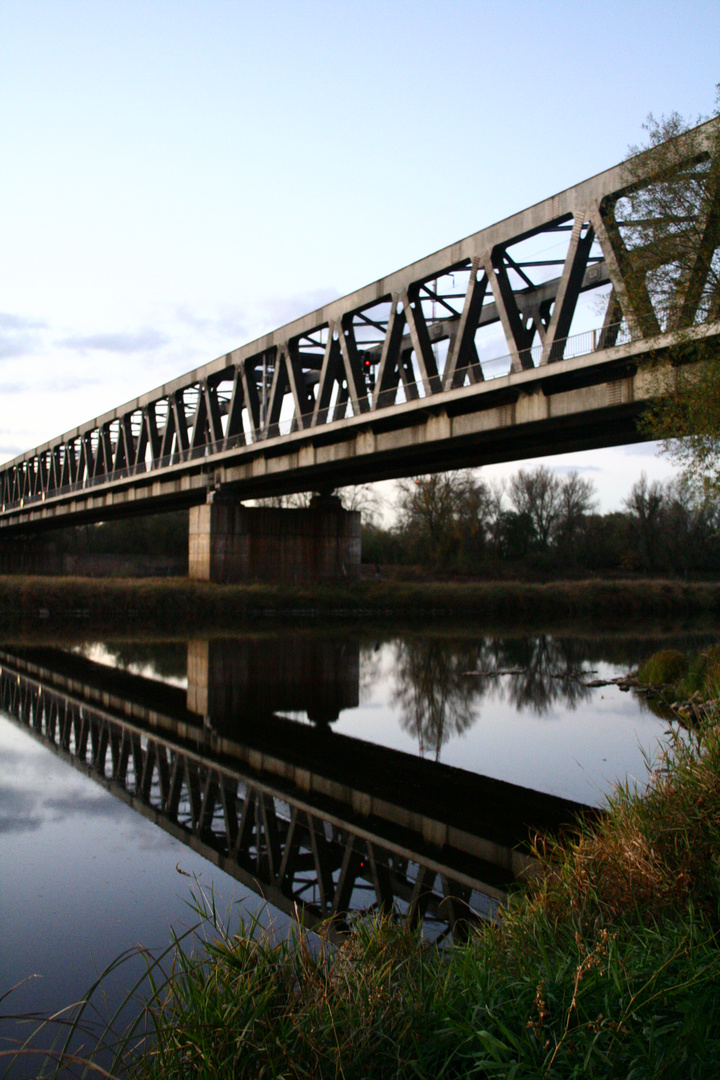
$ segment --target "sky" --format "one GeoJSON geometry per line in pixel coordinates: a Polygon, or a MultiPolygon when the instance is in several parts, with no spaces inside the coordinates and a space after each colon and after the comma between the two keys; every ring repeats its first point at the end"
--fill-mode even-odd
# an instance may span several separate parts
{"type": "MultiPolygon", "coordinates": [[[[720,69],[720,4],[715,0],[603,0],[434,0],[255,0],[0,0],[0,463],[320,306],[611,166],[642,140],[644,117],[676,111],[692,119],[712,111],[720,69]]],[[[547,459],[560,472],[576,469],[596,483],[602,509],[617,509],[642,470],[652,479],[672,476],[671,464],[650,444],[547,459]]],[[[487,480],[509,475],[525,463],[483,469],[487,480]]]]}

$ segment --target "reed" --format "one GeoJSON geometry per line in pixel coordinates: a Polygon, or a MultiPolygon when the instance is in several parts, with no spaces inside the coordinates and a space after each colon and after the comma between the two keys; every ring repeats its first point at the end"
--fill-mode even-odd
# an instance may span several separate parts
{"type": "Polygon", "coordinates": [[[710,710],[715,709],[720,702],[720,645],[715,644],[699,653],[689,656],[675,649],[664,649],[651,655],[638,671],[638,681],[652,688],[661,707],[671,716],[678,702],[684,702],[686,706],[707,703],[710,710]],[[670,708],[670,702],[676,703],[670,708]]]}
{"type": "Polygon", "coordinates": [[[720,611],[720,583],[636,580],[622,581],[590,580],[543,583],[466,581],[440,582],[365,581],[307,586],[249,584],[245,585],[216,585],[182,579],[104,579],[0,576],[0,628],[13,628],[28,622],[81,621],[86,625],[109,627],[175,628],[179,620],[192,619],[195,626],[235,625],[240,619],[274,614],[311,616],[392,617],[420,614],[502,620],[508,625],[533,625],[577,618],[611,621],[686,615],[713,615],[720,611]]]}

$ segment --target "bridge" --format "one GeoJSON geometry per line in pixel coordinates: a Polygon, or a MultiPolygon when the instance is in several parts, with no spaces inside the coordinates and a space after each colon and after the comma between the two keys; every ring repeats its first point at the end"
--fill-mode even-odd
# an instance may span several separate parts
{"type": "MultiPolygon", "coordinates": [[[[659,386],[648,361],[670,364],[679,336],[718,340],[720,321],[698,322],[698,305],[707,272],[699,259],[679,278],[673,318],[656,311],[642,274],[675,258],[675,252],[637,250],[627,216],[627,194],[639,182],[622,163],[315,311],[15,458],[0,469],[0,539],[132,513],[192,506],[190,575],[220,579],[248,576],[256,565],[249,551],[258,537],[296,567],[309,559],[308,550],[325,545],[314,570],[345,570],[359,561],[359,519],[342,518],[338,506],[320,498],[313,515],[284,520],[243,510],[241,501],[302,491],[328,494],[338,487],[407,475],[629,443],[646,437],[636,422],[659,386]],[[606,313],[600,326],[591,302],[600,296],[606,313]]],[[[680,138],[677,168],[711,151],[716,120],[680,138]]],[[[717,216],[701,205],[698,212],[714,223],[704,240],[717,247],[717,216]]],[[[648,185],[659,179],[648,170],[648,185]]]]}
{"type": "Polygon", "coordinates": [[[0,649],[0,709],[58,756],[292,918],[300,908],[307,927],[332,919],[331,937],[343,936],[352,912],[370,909],[393,911],[413,924],[422,921],[431,937],[451,933],[460,939],[474,922],[489,917],[514,881],[533,866],[530,839],[539,832],[553,833],[590,810],[580,804],[333,732],[326,721],[357,702],[357,647],[347,643],[341,680],[313,682],[312,706],[323,714],[316,725],[297,723],[273,710],[296,707],[306,700],[307,660],[314,671],[336,668],[335,645],[326,641],[271,643],[282,687],[268,685],[266,668],[261,698],[251,672],[238,673],[241,653],[257,658],[257,640],[230,642],[198,640],[188,642],[188,690],[104,666],[68,651],[46,646],[7,646],[0,649]],[[229,696],[216,676],[220,669],[233,670],[235,686],[229,696]]]}

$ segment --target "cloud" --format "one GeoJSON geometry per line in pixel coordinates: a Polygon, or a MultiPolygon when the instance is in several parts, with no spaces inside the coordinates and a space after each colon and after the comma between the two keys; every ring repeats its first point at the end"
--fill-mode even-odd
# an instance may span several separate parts
{"type": "Polygon", "coordinates": [[[297,319],[340,298],[341,294],[336,289],[322,288],[281,298],[261,305],[259,313],[261,319],[270,325],[261,333],[266,333],[297,319]]]}
{"type": "Polygon", "coordinates": [[[27,448],[27,445],[13,444],[9,444],[0,444],[0,462],[5,462],[13,459],[24,453],[27,448]]]}
{"type": "Polygon", "coordinates": [[[657,442],[642,442],[640,443],[630,444],[622,447],[623,453],[628,456],[657,458],[661,453],[661,443],[657,442]]]}
{"type": "Polygon", "coordinates": [[[185,307],[180,307],[175,310],[175,317],[186,325],[206,336],[220,337],[227,340],[230,348],[235,348],[240,342],[244,341],[248,333],[246,321],[236,312],[230,312],[216,317],[197,315],[185,307]]]}
{"type": "MultiPolygon", "coordinates": [[[[43,388],[45,392],[53,394],[67,392],[73,392],[86,387],[100,384],[103,380],[96,374],[89,374],[85,376],[73,376],[44,380],[43,388]]],[[[36,384],[32,382],[14,381],[16,382],[0,382],[0,395],[7,396],[33,393],[36,389],[36,384]]]]}
{"type": "Polygon", "coordinates": [[[231,308],[217,315],[208,316],[196,313],[183,306],[175,309],[175,317],[204,336],[227,341],[227,348],[233,348],[266,334],[338,299],[342,294],[335,289],[322,288],[255,302],[249,300],[242,310],[231,308]]]}
{"type": "Polygon", "coordinates": [[[0,817],[0,834],[20,833],[37,831],[42,826],[42,820],[38,818],[24,817],[17,817],[12,819],[0,817]]]}
{"type": "Polygon", "coordinates": [[[47,325],[44,321],[4,312],[0,312],[0,331],[8,330],[13,331],[17,330],[24,331],[43,328],[47,325]]]}
{"type": "Polygon", "coordinates": [[[126,354],[131,353],[151,351],[160,348],[169,343],[170,339],[166,334],[153,328],[145,328],[134,332],[110,332],[87,335],[77,335],[61,339],[58,343],[61,347],[90,351],[100,351],[126,354]]]}
{"type": "Polygon", "coordinates": [[[36,803],[35,795],[4,783],[0,788],[0,806],[2,806],[2,813],[0,817],[0,833],[13,833],[33,831],[37,830],[42,823],[42,818],[35,813],[36,803]]]}
{"type": "Polygon", "coordinates": [[[52,811],[56,814],[54,821],[62,820],[69,816],[76,814],[109,817],[121,817],[124,812],[123,804],[111,798],[105,793],[90,796],[84,794],[78,790],[73,790],[64,796],[46,799],[43,803],[43,809],[52,811]]]}
{"type": "Polygon", "coordinates": [[[590,472],[601,473],[605,471],[602,467],[598,466],[590,465],[584,464],[554,465],[550,466],[552,471],[558,473],[566,473],[568,474],[578,472],[590,472]]]}
{"type": "Polygon", "coordinates": [[[0,359],[6,359],[24,356],[36,351],[40,339],[39,331],[47,326],[43,321],[5,312],[0,312],[0,359]]]}

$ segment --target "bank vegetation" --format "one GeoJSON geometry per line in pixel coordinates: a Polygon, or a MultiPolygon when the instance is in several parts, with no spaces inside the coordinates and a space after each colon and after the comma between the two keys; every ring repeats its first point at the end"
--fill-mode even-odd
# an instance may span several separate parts
{"type": "Polygon", "coordinates": [[[142,631],[176,631],[180,624],[199,628],[237,628],[241,621],[291,615],[304,619],[332,618],[412,618],[417,616],[460,617],[513,627],[549,626],[557,622],[589,619],[608,623],[621,619],[694,617],[711,619],[720,612],[720,583],[657,579],[597,579],[549,582],[453,580],[445,581],[372,578],[311,586],[275,585],[215,585],[185,579],[140,579],[6,576],[0,577],[0,628],[12,633],[29,624],[39,628],[59,623],[102,629],[124,628],[142,631]]]}

